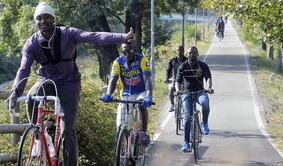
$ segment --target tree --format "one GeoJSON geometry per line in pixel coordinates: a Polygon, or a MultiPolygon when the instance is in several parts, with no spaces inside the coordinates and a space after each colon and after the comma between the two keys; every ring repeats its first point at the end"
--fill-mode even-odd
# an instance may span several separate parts
{"type": "MultiPolygon", "coordinates": [[[[146,50],[149,49],[150,43],[149,39],[151,34],[150,29],[150,2],[145,0],[115,0],[117,1],[107,0],[103,1],[97,0],[73,0],[72,2],[60,0],[46,0],[54,9],[56,13],[56,20],[68,26],[73,26],[81,29],[93,31],[106,31],[110,32],[113,28],[115,32],[128,32],[129,28],[133,27],[137,36],[137,42],[136,44],[137,52],[142,53],[142,48],[146,50]]],[[[1,17],[1,22],[0,26],[3,30],[3,42],[9,52],[8,56],[19,52],[24,44],[25,40],[35,32],[35,27],[33,19],[33,12],[38,2],[34,0],[23,0],[20,2],[13,0],[3,0],[6,9],[1,17]]],[[[106,81],[110,71],[109,67],[115,58],[120,55],[116,45],[96,46],[84,45],[83,47],[96,54],[99,61],[99,72],[100,78],[106,81]]],[[[168,14],[172,12],[181,12],[180,7],[182,0],[156,0],[155,18],[157,18],[161,13],[168,14]]],[[[156,25],[156,29],[155,44],[165,44],[172,34],[172,30],[168,26],[168,24],[162,24],[160,25],[156,25]]]]}

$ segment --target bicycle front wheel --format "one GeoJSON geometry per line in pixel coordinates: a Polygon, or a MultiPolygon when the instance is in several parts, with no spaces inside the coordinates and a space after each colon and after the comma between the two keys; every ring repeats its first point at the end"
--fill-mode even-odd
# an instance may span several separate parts
{"type": "Polygon", "coordinates": [[[182,102],[180,106],[181,107],[180,110],[180,119],[179,130],[183,130],[184,126],[184,117],[185,113],[184,115],[184,109],[182,105],[182,102]]]}
{"type": "Polygon", "coordinates": [[[199,122],[198,115],[194,115],[193,122],[193,137],[192,135],[193,143],[194,155],[195,163],[198,164],[199,156],[199,145],[200,141],[199,143],[200,135],[200,127],[199,122]]]}
{"type": "Polygon", "coordinates": [[[63,152],[62,137],[61,139],[60,137],[59,141],[58,146],[56,150],[57,154],[56,159],[57,160],[56,163],[57,166],[64,166],[63,153],[63,152]]]}
{"type": "Polygon", "coordinates": [[[146,148],[147,147],[142,146],[141,143],[141,138],[139,134],[136,137],[135,135],[135,140],[134,153],[135,165],[142,166],[146,165],[145,164],[146,148]]]}
{"type": "Polygon", "coordinates": [[[128,135],[128,130],[125,128],[121,128],[119,134],[116,147],[116,166],[128,166],[129,164],[129,160],[128,147],[128,143],[127,139],[128,135]]]}
{"type": "Polygon", "coordinates": [[[180,112],[178,104],[176,104],[175,109],[175,115],[176,119],[175,117],[176,126],[175,131],[176,129],[176,135],[180,134],[179,133],[179,127],[180,123],[179,122],[180,112]]]}
{"type": "MultiPolygon", "coordinates": [[[[36,138],[35,133],[38,132],[38,128],[35,126],[31,126],[27,128],[24,133],[21,140],[19,151],[18,150],[17,166],[36,166],[41,165],[43,161],[40,158],[40,149],[36,149],[35,142],[36,138]]],[[[39,145],[38,147],[40,147],[39,145]]]]}

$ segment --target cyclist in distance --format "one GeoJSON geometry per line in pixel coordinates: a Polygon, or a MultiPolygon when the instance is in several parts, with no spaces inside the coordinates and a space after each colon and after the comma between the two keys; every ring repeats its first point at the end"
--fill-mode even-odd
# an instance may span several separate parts
{"type": "MultiPolygon", "coordinates": [[[[202,129],[204,134],[207,135],[209,134],[210,130],[208,126],[208,119],[210,111],[209,100],[207,93],[201,90],[207,89],[208,93],[213,93],[214,91],[212,88],[212,82],[211,73],[209,68],[207,64],[197,59],[198,55],[198,50],[194,45],[188,49],[188,60],[180,65],[177,73],[176,80],[176,93],[180,93],[181,89],[181,84],[184,80],[184,91],[191,92],[201,91],[197,96],[197,102],[201,105],[202,109],[202,129]],[[205,80],[205,85],[203,84],[205,80]]],[[[190,152],[190,123],[191,117],[193,113],[192,106],[192,97],[190,93],[184,93],[182,96],[183,105],[185,114],[184,131],[184,144],[182,148],[182,152],[190,152]]]]}
{"type": "MultiPolygon", "coordinates": [[[[117,58],[113,63],[110,82],[108,83],[107,93],[100,98],[105,102],[109,102],[114,99],[112,95],[116,88],[117,82],[119,87],[119,93],[122,100],[130,100],[128,101],[142,100],[142,104],[137,106],[141,116],[142,130],[141,132],[142,145],[146,146],[150,144],[150,139],[147,133],[148,117],[148,112],[147,107],[150,107],[152,104],[152,99],[153,85],[151,77],[151,73],[150,64],[147,58],[141,54],[135,53],[134,47],[131,43],[127,43],[121,45],[122,53],[124,54],[117,58]]],[[[120,127],[124,122],[127,109],[127,104],[119,103],[117,110],[117,117],[116,121],[117,129],[118,134],[120,127]]],[[[132,111],[133,109],[132,104],[130,104],[129,110],[132,111]]]]}
{"type": "MultiPolygon", "coordinates": [[[[80,43],[105,44],[111,44],[131,42],[135,40],[132,28],[128,34],[103,32],[87,32],[72,27],[56,26],[55,22],[56,16],[54,11],[46,2],[40,2],[36,8],[34,14],[34,20],[38,30],[26,42],[22,51],[22,58],[20,67],[17,72],[14,82],[14,87],[10,96],[13,101],[12,104],[13,109],[16,105],[17,96],[18,97],[22,95],[27,81],[25,78],[29,77],[32,64],[35,62],[40,65],[37,73],[38,77],[38,80],[28,93],[28,95],[51,95],[55,96],[55,90],[53,85],[49,83],[45,83],[42,87],[41,85],[44,80],[49,79],[53,80],[56,84],[61,105],[61,108],[65,115],[62,118],[61,124],[62,132],[61,134],[64,154],[64,166],[78,166],[78,147],[76,133],[76,126],[79,98],[79,94],[81,90],[81,75],[75,61],[76,53],[76,45],[80,43]]],[[[28,102],[28,113],[30,121],[34,123],[36,122],[37,114],[37,106],[34,106],[34,102],[28,102]]]]}
{"type": "Polygon", "coordinates": [[[220,16],[218,21],[216,21],[217,35],[217,36],[222,35],[222,38],[224,38],[224,35],[225,23],[222,16],[220,16]]]}
{"type": "Polygon", "coordinates": [[[218,35],[218,26],[220,22],[220,17],[219,15],[216,19],[215,24],[215,28],[216,38],[218,35]]]}
{"type": "Polygon", "coordinates": [[[170,84],[168,85],[169,91],[169,95],[170,103],[171,103],[168,109],[169,112],[173,112],[174,110],[174,101],[175,83],[175,79],[177,72],[178,68],[181,64],[182,63],[186,61],[187,59],[184,55],[184,47],[182,46],[178,46],[176,49],[176,57],[170,59],[167,65],[166,70],[165,83],[170,84]]]}

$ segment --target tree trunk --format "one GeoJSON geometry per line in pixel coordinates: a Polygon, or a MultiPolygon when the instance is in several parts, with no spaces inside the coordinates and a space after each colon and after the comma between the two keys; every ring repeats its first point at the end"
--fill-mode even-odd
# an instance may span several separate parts
{"type": "Polygon", "coordinates": [[[136,52],[138,53],[142,53],[141,47],[142,31],[142,13],[144,6],[144,4],[140,2],[134,2],[136,3],[132,3],[131,8],[126,11],[126,20],[125,22],[126,32],[128,32],[130,27],[132,27],[134,28],[134,32],[136,35],[136,52]]]}
{"type": "Polygon", "coordinates": [[[267,54],[268,58],[273,60],[274,58],[274,54],[273,45],[269,45],[269,48],[267,54]]]}
{"type": "Polygon", "coordinates": [[[262,39],[261,43],[261,47],[265,52],[266,50],[266,44],[262,39]]]}
{"type": "Polygon", "coordinates": [[[277,56],[277,73],[282,75],[282,55],[281,48],[281,44],[278,44],[278,49],[277,53],[278,51],[277,56]]]}
{"type": "MultiPolygon", "coordinates": [[[[116,45],[95,45],[95,51],[97,55],[99,63],[99,75],[102,80],[104,83],[108,83],[108,76],[110,75],[110,71],[112,64],[112,63],[119,55],[119,53],[116,45]]],[[[91,28],[91,31],[103,31],[110,32],[110,28],[106,19],[105,15],[101,15],[95,20],[88,21],[91,28]]]]}

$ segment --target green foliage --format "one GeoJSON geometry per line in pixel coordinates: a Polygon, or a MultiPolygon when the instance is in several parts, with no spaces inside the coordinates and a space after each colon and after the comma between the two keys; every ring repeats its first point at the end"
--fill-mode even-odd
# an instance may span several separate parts
{"type": "MultiPolygon", "coordinates": [[[[0,83],[14,79],[16,72],[20,65],[20,58],[15,56],[9,57],[6,58],[5,55],[1,54],[1,51],[0,53],[0,57],[3,57],[1,58],[0,59],[0,83]]],[[[5,53],[4,51],[3,53],[5,53]]]]}
{"type": "MultiPolygon", "coordinates": [[[[155,36],[155,40],[154,42],[155,46],[160,45],[166,45],[167,43],[170,39],[172,35],[174,26],[175,24],[174,22],[166,21],[160,22],[162,21],[158,22],[157,21],[157,25],[156,23],[154,29],[156,35],[155,36]]],[[[143,44],[142,44],[145,49],[149,49],[151,45],[151,29],[146,29],[145,27],[143,39],[143,44]]]]}
{"type": "MultiPolygon", "coordinates": [[[[186,38],[190,39],[195,37],[195,26],[196,25],[192,24],[187,27],[187,31],[186,38]]],[[[201,39],[201,36],[202,34],[200,29],[197,29],[196,34],[196,39],[199,40],[201,39]]]]}
{"type": "Polygon", "coordinates": [[[77,127],[77,131],[79,143],[80,159],[81,164],[86,166],[97,165],[110,165],[114,162],[115,150],[116,118],[116,114],[115,112],[116,108],[116,104],[106,104],[100,101],[101,91],[95,83],[91,81],[85,81],[83,84],[83,89],[81,93],[80,109],[79,111],[77,127]]]}
{"type": "Polygon", "coordinates": [[[259,39],[256,37],[254,35],[250,29],[246,28],[243,29],[243,35],[245,36],[242,36],[246,39],[245,40],[249,41],[254,44],[259,44],[259,39]]]}

